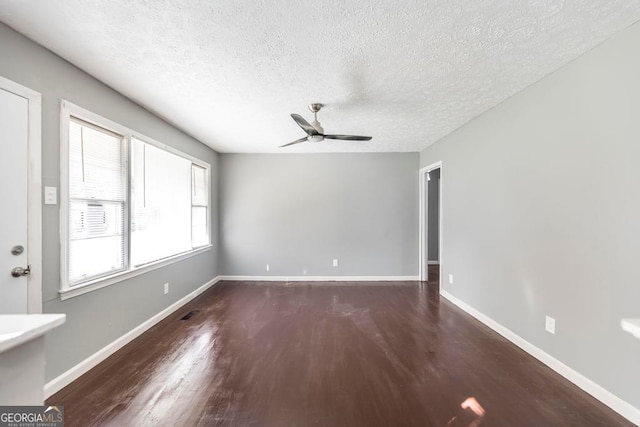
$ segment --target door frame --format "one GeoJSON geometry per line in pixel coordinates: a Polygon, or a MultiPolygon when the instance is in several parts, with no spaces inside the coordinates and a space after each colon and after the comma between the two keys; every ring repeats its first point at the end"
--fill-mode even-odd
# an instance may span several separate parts
{"type": "Polygon", "coordinates": [[[438,224],[439,236],[438,241],[440,278],[442,277],[443,253],[443,206],[442,202],[443,174],[443,161],[438,161],[420,169],[419,172],[419,264],[419,281],[428,281],[428,262],[426,258],[428,255],[428,199],[427,195],[428,187],[427,173],[436,169],[440,169],[440,178],[438,199],[439,205],[439,219],[438,224]]]}
{"type": "Polygon", "coordinates": [[[26,87],[0,76],[0,88],[26,99],[28,103],[28,163],[27,228],[27,259],[32,271],[27,279],[28,314],[42,314],[42,218],[41,173],[41,94],[26,87]]]}

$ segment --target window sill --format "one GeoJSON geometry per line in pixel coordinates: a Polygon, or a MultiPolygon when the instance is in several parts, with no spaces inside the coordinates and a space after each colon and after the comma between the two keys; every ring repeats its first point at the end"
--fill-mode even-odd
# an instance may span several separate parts
{"type": "Polygon", "coordinates": [[[60,298],[63,301],[77,296],[121,282],[146,273],[159,268],[175,263],[211,250],[212,246],[210,243],[209,245],[196,249],[192,251],[154,262],[143,266],[136,269],[117,273],[113,275],[64,289],[59,290],[60,298]]]}

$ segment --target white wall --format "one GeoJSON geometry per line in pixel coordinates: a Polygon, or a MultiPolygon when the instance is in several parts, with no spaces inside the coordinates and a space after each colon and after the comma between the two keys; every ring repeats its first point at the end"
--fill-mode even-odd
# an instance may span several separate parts
{"type": "Polygon", "coordinates": [[[620,329],[620,318],[640,317],[640,57],[640,25],[636,24],[577,60],[469,123],[421,153],[421,166],[443,160],[443,277],[454,274],[454,284],[443,281],[443,289],[634,406],[640,409],[640,341],[620,329]],[[556,335],[544,331],[545,314],[556,318],[556,335]]]}

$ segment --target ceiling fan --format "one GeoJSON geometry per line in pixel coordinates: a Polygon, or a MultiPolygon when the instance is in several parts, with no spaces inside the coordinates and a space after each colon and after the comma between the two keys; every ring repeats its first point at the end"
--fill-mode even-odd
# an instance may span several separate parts
{"type": "Polygon", "coordinates": [[[308,106],[310,111],[314,113],[314,119],[312,123],[307,122],[303,117],[298,114],[291,114],[291,116],[296,123],[307,133],[307,136],[287,144],[280,146],[280,148],[308,141],[309,142],[320,142],[326,139],[359,141],[367,141],[372,139],[372,137],[368,136],[324,134],[324,130],[317,120],[317,114],[323,106],[323,104],[317,103],[313,103],[308,106]]]}

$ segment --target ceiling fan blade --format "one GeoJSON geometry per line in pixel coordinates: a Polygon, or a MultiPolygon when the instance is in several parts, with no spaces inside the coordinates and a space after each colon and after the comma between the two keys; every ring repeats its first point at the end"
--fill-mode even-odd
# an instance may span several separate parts
{"type": "Polygon", "coordinates": [[[324,135],[325,138],[329,139],[344,140],[363,141],[367,141],[372,139],[372,137],[368,136],[345,135],[324,135]]]}
{"type": "Polygon", "coordinates": [[[291,116],[302,129],[309,135],[319,135],[320,133],[309,123],[301,116],[297,114],[293,113],[291,116]]]}
{"type": "Polygon", "coordinates": [[[301,143],[307,141],[307,137],[305,137],[300,139],[284,145],[280,146],[279,148],[285,147],[296,144],[301,143]]]}

